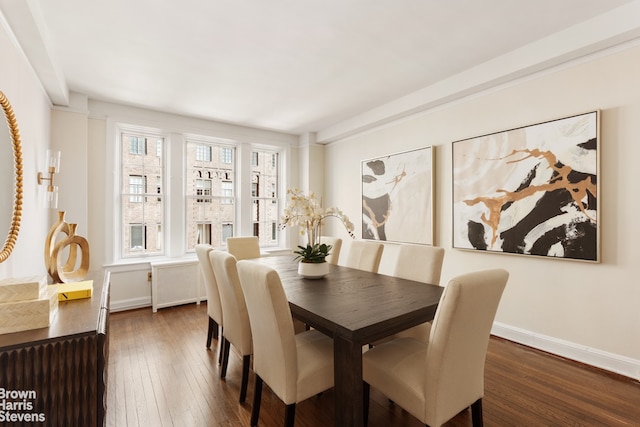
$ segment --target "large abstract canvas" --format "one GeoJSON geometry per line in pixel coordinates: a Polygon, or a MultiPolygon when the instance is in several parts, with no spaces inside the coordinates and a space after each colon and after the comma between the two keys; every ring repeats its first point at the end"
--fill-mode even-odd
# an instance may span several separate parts
{"type": "Polygon", "coordinates": [[[599,114],[597,111],[460,141],[453,142],[453,246],[458,248],[599,262],[599,231],[598,220],[599,114]]]}
{"type": "Polygon", "coordinates": [[[362,161],[362,237],[366,239],[425,244],[433,244],[433,166],[432,162],[433,152],[431,147],[420,149],[362,161]]]}

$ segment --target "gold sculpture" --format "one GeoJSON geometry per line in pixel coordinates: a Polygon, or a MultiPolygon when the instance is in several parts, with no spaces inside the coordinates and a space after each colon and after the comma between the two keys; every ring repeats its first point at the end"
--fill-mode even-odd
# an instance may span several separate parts
{"type": "Polygon", "coordinates": [[[45,265],[49,274],[56,283],[66,283],[84,280],[87,275],[90,264],[90,254],[88,241],[83,237],[75,234],[76,232],[77,224],[70,224],[65,221],[65,211],[58,211],[58,222],[52,226],[47,235],[44,251],[45,265]],[[60,258],[65,252],[67,250],[67,258],[65,262],[61,262],[60,258]],[[80,264],[77,266],[78,249],[80,249],[80,264]],[[57,240],[60,234],[66,235],[61,240],[57,240]]]}

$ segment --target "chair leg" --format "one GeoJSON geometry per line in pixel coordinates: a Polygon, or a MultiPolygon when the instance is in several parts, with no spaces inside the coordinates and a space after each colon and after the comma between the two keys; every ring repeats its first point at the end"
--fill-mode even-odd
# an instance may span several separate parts
{"type": "Polygon", "coordinates": [[[482,398],[479,399],[473,403],[471,407],[472,423],[473,427],[482,427],[483,425],[482,401],[482,398]]]}
{"type": "Polygon", "coordinates": [[[223,357],[224,337],[224,330],[225,329],[221,328],[221,333],[220,337],[223,339],[219,339],[219,351],[218,364],[220,365],[222,362],[223,357]]]}
{"type": "Polygon", "coordinates": [[[218,326],[217,322],[210,317],[209,316],[208,328],[207,339],[207,343],[206,348],[210,350],[212,339],[213,338],[218,338],[218,326]]]}
{"type": "Polygon", "coordinates": [[[243,369],[242,376],[240,393],[239,402],[244,403],[246,399],[248,380],[249,376],[250,364],[250,355],[245,355],[243,358],[243,369]]]}
{"type": "Polygon", "coordinates": [[[262,387],[263,381],[257,374],[255,377],[255,385],[250,423],[251,427],[257,426],[259,415],[260,410],[262,387]]]}
{"type": "Polygon", "coordinates": [[[222,364],[220,373],[220,377],[223,379],[226,377],[226,373],[228,364],[229,354],[231,345],[230,343],[226,338],[222,337],[222,349],[221,349],[223,353],[222,360],[222,364]]]}
{"type": "Polygon", "coordinates": [[[370,404],[370,386],[367,382],[363,382],[363,401],[364,415],[363,413],[364,426],[367,427],[368,425],[369,406],[370,404]]]}
{"type": "Polygon", "coordinates": [[[285,427],[294,427],[295,416],[295,412],[296,404],[294,403],[292,404],[286,405],[284,424],[285,427]]]}

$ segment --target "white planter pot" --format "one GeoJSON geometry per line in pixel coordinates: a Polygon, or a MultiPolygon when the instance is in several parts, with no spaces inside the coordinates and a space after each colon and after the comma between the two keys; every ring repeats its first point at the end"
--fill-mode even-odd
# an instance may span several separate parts
{"type": "Polygon", "coordinates": [[[317,279],[322,278],[329,273],[329,265],[327,262],[319,263],[309,263],[299,262],[298,267],[298,273],[305,278],[310,279],[317,279]]]}

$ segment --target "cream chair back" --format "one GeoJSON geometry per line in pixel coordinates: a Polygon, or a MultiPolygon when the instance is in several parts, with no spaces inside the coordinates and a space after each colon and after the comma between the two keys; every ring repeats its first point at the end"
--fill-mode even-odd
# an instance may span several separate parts
{"type": "Polygon", "coordinates": [[[236,266],[237,262],[234,256],[224,251],[216,250],[210,251],[210,258],[218,285],[222,304],[224,326],[224,338],[231,342],[241,354],[243,356],[251,353],[251,332],[247,308],[243,292],[240,283],[236,266]]]}
{"type": "Polygon", "coordinates": [[[268,267],[249,261],[238,261],[238,268],[240,281],[244,291],[251,322],[254,342],[254,372],[262,378],[280,399],[287,403],[295,402],[297,371],[297,360],[296,343],[293,322],[287,298],[277,272],[268,267]]]}
{"type": "Polygon", "coordinates": [[[341,238],[326,236],[320,236],[320,242],[332,246],[332,248],[329,254],[326,258],[326,262],[333,264],[338,264],[339,258],[340,253],[342,245],[342,240],[341,238]]]}
{"type": "Polygon", "coordinates": [[[495,269],[471,273],[455,277],[447,284],[435,315],[426,354],[426,397],[425,416],[430,425],[440,425],[456,415],[462,409],[471,405],[483,397],[484,391],[484,366],[490,333],[501,297],[509,276],[508,272],[502,269],[495,269]]]}
{"type": "MultiPolygon", "coordinates": [[[[444,248],[421,245],[414,245],[404,244],[399,247],[395,265],[393,272],[393,276],[435,285],[439,285],[444,255],[444,248]]],[[[431,322],[426,322],[382,339],[371,343],[372,347],[394,339],[405,337],[411,337],[425,342],[428,340],[431,328],[431,322]]]]}
{"type": "Polygon", "coordinates": [[[365,383],[365,406],[369,401],[369,386],[376,388],[401,407],[428,426],[439,427],[471,405],[473,426],[482,425],[482,400],[484,393],[484,366],[491,329],[499,303],[509,275],[505,270],[495,269],[466,274],[453,278],[446,286],[437,308],[431,332],[427,342],[411,338],[400,338],[378,345],[363,354],[363,376],[365,383]]]}
{"type": "Polygon", "coordinates": [[[241,285],[246,298],[252,330],[254,353],[255,388],[250,425],[255,427],[258,423],[263,380],[267,383],[273,392],[286,404],[285,425],[294,426],[295,408],[297,403],[333,387],[334,381],[333,356],[333,340],[314,329],[295,334],[293,321],[286,295],[277,272],[269,267],[250,260],[238,261],[237,267],[241,285]]]}
{"type": "Polygon", "coordinates": [[[369,242],[369,241],[356,240],[351,243],[346,261],[345,266],[352,268],[368,271],[376,273],[378,270],[384,246],[382,243],[369,242]]]}
{"type": "MultiPolygon", "coordinates": [[[[197,244],[195,248],[202,279],[205,286],[205,290],[207,298],[207,310],[208,316],[216,322],[216,329],[215,334],[217,338],[217,326],[223,326],[223,318],[221,302],[218,286],[213,270],[209,256],[209,254],[213,249],[211,245],[205,244],[197,244]]],[[[208,343],[210,346],[210,341],[208,343]]]]}
{"type": "Polygon", "coordinates": [[[248,313],[244,296],[239,280],[236,266],[237,262],[235,257],[227,252],[216,250],[212,250],[209,255],[214,272],[219,288],[222,306],[224,324],[222,346],[222,356],[220,374],[221,378],[225,378],[229,359],[230,348],[232,344],[243,359],[243,367],[239,399],[241,403],[245,401],[246,397],[250,365],[250,357],[252,353],[252,339],[248,313]]]}
{"type": "Polygon", "coordinates": [[[403,244],[399,248],[397,260],[394,267],[393,276],[435,285],[439,285],[444,255],[444,248],[424,245],[416,245],[403,244]]]}
{"type": "Polygon", "coordinates": [[[244,236],[242,237],[229,237],[226,241],[228,252],[234,256],[238,260],[257,258],[261,256],[258,236],[244,236]]]}

